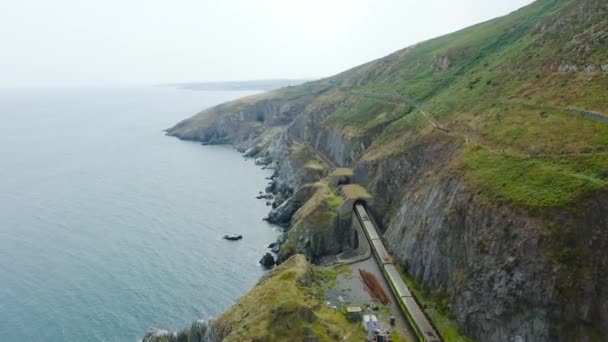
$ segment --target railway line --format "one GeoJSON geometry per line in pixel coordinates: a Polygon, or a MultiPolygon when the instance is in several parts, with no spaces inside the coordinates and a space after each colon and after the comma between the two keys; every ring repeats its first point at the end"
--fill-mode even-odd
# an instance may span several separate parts
{"type": "Polygon", "coordinates": [[[423,312],[418,303],[402,279],[396,267],[394,260],[387,251],[377,232],[375,225],[372,220],[365,207],[361,202],[354,205],[354,212],[368,240],[374,255],[397,301],[399,306],[403,312],[416,336],[420,342],[442,342],[441,337],[423,312]]]}

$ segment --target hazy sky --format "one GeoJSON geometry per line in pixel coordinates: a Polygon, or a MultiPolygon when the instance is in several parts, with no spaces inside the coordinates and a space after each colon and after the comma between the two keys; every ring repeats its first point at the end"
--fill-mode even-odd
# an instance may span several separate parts
{"type": "Polygon", "coordinates": [[[450,32],[497,16],[504,15],[533,0],[367,0],[147,0],[1,0],[0,5],[0,86],[18,86],[64,84],[137,83],[258,79],[269,78],[310,78],[328,76],[387,54],[417,42],[450,32]]]}

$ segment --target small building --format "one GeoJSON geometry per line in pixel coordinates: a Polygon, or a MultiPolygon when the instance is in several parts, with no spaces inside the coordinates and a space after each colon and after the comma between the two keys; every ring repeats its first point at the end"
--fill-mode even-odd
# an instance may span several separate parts
{"type": "Polygon", "coordinates": [[[360,322],[362,319],[362,315],[363,311],[361,307],[356,306],[346,307],[346,317],[349,321],[354,322],[360,322]]]}
{"type": "Polygon", "coordinates": [[[380,328],[378,320],[376,316],[374,315],[364,315],[363,318],[363,325],[366,332],[367,338],[371,341],[379,330],[380,328]]]}

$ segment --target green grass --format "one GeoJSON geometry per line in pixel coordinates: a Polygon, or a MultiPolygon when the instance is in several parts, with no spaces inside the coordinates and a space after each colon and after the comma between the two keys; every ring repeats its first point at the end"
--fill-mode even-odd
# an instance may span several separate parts
{"type": "Polygon", "coordinates": [[[322,268],[318,269],[315,275],[315,279],[321,282],[321,284],[325,286],[330,289],[334,288],[336,284],[338,275],[341,275],[345,277],[350,277],[352,274],[352,268],[348,265],[342,265],[334,267],[322,268]]]}
{"type": "Polygon", "coordinates": [[[589,157],[585,166],[576,163],[575,159],[569,162],[550,162],[546,160],[507,155],[493,152],[481,147],[467,149],[464,156],[465,163],[470,182],[479,187],[484,195],[492,200],[503,200],[530,208],[549,208],[575,204],[576,200],[587,193],[606,189],[608,184],[605,179],[593,177],[599,173],[605,173],[605,164],[601,163],[606,160],[605,156],[597,157],[589,157]]]}
{"type": "Polygon", "coordinates": [[[305,165],[306,168],[317,171],[324,171],[326,168],[325,164],[322,161],[314,159],[307,162],[305,165]]]}
{"type": "Polygon", "coordinates": [[[330,210],[335,210],[343,203],[343,199],[341,197],[334,194],[330,194],[327,198],[326,201],[327,205],[330,210]]]}
{"type": "Polygon", "coordinates": [[[398,332],[393,330],[392,332],[391,330],[391,335],[393,342],[414,342],[404,337],[398,332]]]}

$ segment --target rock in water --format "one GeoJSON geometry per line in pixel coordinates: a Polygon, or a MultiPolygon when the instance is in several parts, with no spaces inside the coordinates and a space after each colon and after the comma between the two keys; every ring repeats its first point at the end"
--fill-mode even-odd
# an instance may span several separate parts
{"type": "Polygon", "coordinates": [[[164,330],[153,328],[152,327],[145,335],[142,341],[143,342],[177,342],[177,336],[175,333],[164,330]]]}
{"type": "Polygon", "coordinates": [[[210,321],[202,320],[198,320],[192,324],[190,328],[187,342],[214,342],[218,340],[218,339],[215,333],[214,327],[210,321]]]}
{"type": "Polygon", "coordinates": [[[146,334],[141,342],[217,342],[219,339],[216,334],[212,322],[207,320],[198,320],[193,322],[191,326],[178,332],[168,332],[170,331],[154,328],[150,329],[146,334]]]}
{"type": "Polygon", "coordinates": [[[261,259],[261,260],[258,262],[264,266],[264,267],[269,268],[273,267],[275,264],[275,260],[272,254],[267,252],[261,259]]]}

